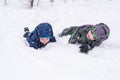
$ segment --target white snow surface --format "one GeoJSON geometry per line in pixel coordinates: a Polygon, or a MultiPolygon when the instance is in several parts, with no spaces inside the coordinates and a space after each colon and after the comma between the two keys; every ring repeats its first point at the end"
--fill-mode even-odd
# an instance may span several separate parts
{"type": "Polygon", "coordinates": [[[51,5],[43,5],[36,6],[30,9],[16,6],[18,8],[16,8],[11,5],[6,6],[2,5],[0,7],[0,80],[120,80],[120,35],[119,37],[120,31],[119,32],[120,26],[120,0],[88,0],[87,2],[81,1],[77,1],[73,2],[63,3],[56,2],[51,5]],[[79,45],[74,45],[68,44],[68,40],[70,36],[59,38],[58,35],[65,28],[72,26],[79,26],[85,24],[95,24],[99,23],[102,22],[106,24],[110,27],[110,31],[111,30],[109,39],[103,42],[99,47],[95,47],[94,49],[90,51],[88,55],[83,54],[79,52],[79,45]],[[45,48],[36,50],[26,45],[25,44],[25,40],[23,37],[24,32],[23,29],[25,27],[29,27],[31,32],[39,23],[43,23],[41,22],[48,22],[53,26],[54,34],[56,38],[57,42],[48,44],[45,48]]]}

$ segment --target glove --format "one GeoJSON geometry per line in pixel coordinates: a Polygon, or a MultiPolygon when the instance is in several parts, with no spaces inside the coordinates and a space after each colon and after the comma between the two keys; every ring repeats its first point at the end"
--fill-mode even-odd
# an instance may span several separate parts
{"type": "Polygon", "coordinates": [[[40,43],[38,44],[38,48],[41,48],[39,49],[43,48],[44,45],[40,43]]]}
{"type": "Polygon", "coordinates": [[[80,48],[80,52],[87,54],[89,50],[89,45],[87,44],[83,44],[83,45],[78,48],[80,48]]]}

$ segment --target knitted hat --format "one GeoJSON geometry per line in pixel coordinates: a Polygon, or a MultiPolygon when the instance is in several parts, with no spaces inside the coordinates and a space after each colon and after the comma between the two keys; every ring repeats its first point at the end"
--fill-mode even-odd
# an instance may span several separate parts
{"type": "Polygon", "coordinates": [[[92,33],[95,39],[98,40],[104,41],[105,40],[109,37],[110,30],[107,25],[103,23],[98,23],[100,24],[96,24],[94,28],[92,29],[92,33]]]}

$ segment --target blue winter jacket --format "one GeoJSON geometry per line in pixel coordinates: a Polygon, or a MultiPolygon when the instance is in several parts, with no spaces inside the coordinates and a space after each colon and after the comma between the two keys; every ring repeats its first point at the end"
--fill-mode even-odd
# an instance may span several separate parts
{"type": "MultiPolygon", "coordinates": [[[[39,33],[39,29],[41,25],[41,24],[37,26],[34,31],[32,31],[29,35],[28,33],[27,40],[29,43],[30,47],[32,47],[36,49],[41,48],[47,45],[42,44],[39,39],[40,38],[39,33]]],[[[51,31],[52,35],[50,35],[50,41],[48,42],[56,42],[56,40],[54,36],[53,35],[53,31],[51,31]]],[[[48,23],[47,22],[47,24],[48,24],[48,23]]]]}

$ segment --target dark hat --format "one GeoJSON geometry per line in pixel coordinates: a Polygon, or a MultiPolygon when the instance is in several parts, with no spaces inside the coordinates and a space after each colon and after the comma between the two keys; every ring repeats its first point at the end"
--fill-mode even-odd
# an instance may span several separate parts
{"type": "Polygon", "coordinates": [[[100,24],[96,24],[94,28],[92,29],[92,33],[95,39],[98,40],[104,41],[105,40],[109,37],[110,30],[108,26],[107,25],[103,23],[98,23],[100,24]]]}

